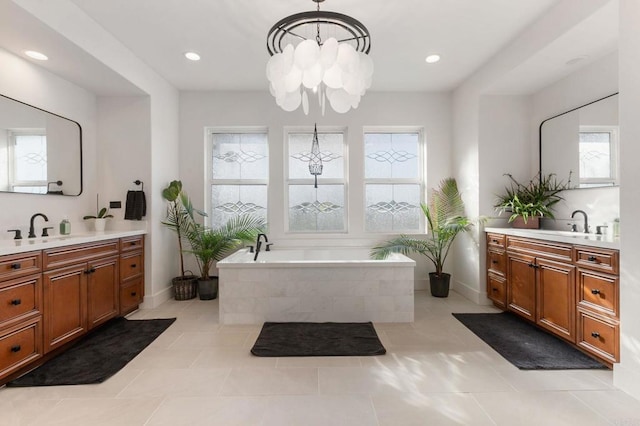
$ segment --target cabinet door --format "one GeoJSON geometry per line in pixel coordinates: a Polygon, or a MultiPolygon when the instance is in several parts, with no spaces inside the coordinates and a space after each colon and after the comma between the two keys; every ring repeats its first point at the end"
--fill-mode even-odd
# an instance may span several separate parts
{"type": "Polygon", "coordinates": [[[536,281],[535,257],[521,254],[508,254],[507,309],[531,321],[535,321],[536,294],[535,279],[536,281]]]}
{"type": "Polygon", "coordinates": [[[117,316],[119,312],[119,280],[118,257],[112,257],[88,263],[87,305],[88,313],[88,328],[90,329],[108,320],[117,316]]]}
{"type": "Polygon", "coordinates": [[[549,331],[574,343],[576,342],[575,333],[576,328],[575,315],[576,298],[575,293],[575,279],[576,269],[573,265],[537,258],[538,284],[537,323],[549,331]]]}
{"type": "Polygon", "coordinates": [[[87,331],[86,308],[87,284],[86,263],[72,266],[43,273],[44,295],[44,349],[45,353],[75,339],[87,331]]]}

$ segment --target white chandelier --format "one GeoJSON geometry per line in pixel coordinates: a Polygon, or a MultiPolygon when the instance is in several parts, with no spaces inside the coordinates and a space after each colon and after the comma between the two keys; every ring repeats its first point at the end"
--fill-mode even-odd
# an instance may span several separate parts
{"type": "Polygon", "coordinates": [[[266,66],[266,74],[270,84],[270,93],[275,97],[277,105],[286,111],[293,111],[301,106],[306,116],[309,112],[309,92],[317,94],[319,106],[323,116],[327,102],[337,113],[345,113],[352,108],[357,108],[361,98],[371,86],[373,71],[373,62],[368,54],[371,48],[369,32],[365,26],[354,18],[338,13],[319,10],[319,4],[325,0],[313,0],[317,5],[317,10],[295,14],[282,19],[270,29],[267,39],[267,48],[271,56],[266,66]]]}

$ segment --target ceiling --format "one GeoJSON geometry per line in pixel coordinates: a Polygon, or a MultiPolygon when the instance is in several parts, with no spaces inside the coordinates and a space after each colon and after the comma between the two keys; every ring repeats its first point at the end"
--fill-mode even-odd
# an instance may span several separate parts
{"type": "MultiPolygon", "coordinates": [[[[268,84],[265,74],[265,65],[269,57],[266,48],[266,34],[273,24],[287,15],[314,9],[316,4],[310,0],[255,1],[251,0],[71,0],[83,11],[171,84],[181,90],[267,90],[268,84]],[[187,51],[197,51],[203,59],[197,62],[187,61],[183,55],[187,51]]],[[[325,0],[320,9],[343,13],[358,19],[369,28],[372,40],[371,54],[375,65],[372,91],[448,91],[454,89],[560,0],[395,0],[325,0]],[[427,64],[424,59],[431,53],[439,53],[443,59],[435,64],[427,64]]],[[[136,93],[137,89],[88,54],[53,31],[8,0],[0,0],[0,46],[21,56],[25,46],[45,51],[52,60],[40,65],[98,94],[136,93]]],[[[513,73],[503,87],[495,88],[504,91],[532,90],[571,72],[564,63],[577,56],[588,56],[590,61],[616,49],[617,26],[608,25],[605,33],[590,28],[588,37],[578,32],[557,43],[517,73],[513,73]]]]}

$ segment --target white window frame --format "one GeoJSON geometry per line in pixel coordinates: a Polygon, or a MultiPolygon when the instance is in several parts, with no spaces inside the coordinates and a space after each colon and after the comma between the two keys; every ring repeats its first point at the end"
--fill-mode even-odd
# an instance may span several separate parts
{"type": "Polygon", "coordinates": [[[584,178],[580,175],[579,182],[580,187],[590,187],[594,185],[600,186],[605,185],[615,186],[619,184],[618,157],[618,144],[619,146],[618,130],[618,126],[609,126],[604,125],[600,126],[580,126],[579,133],[608,133],[610,136],[610,178],[584,178]]]}
{"type": "MultiPolygon", "coordinates": [[[[8,176],[9,180],[8,184],[12,191],[17,187],[39,188],[43,187],[43,192],[39,191],[34,193],[43,194],[47,192],[48,184],[47,180],[17,180],[15,177],[15,156],[16,136],[42,136],[46,138],[46,129],[15,129],[8,131],[8,176]]],[[[31,193],[24,191],[20,191],[18,192],[31,193]]]]}
{"type": "Polygon", "coordinates": [[[284,199],[284,204],[285,234],[293,234],[297,235],[348,234],[349,230],[349,192],[348,188],[349,184],[349,162],[347,142],[348,138],[348,128],[344,126],[318,126],[317,129],[318,134],[327,133],[341,133],[343,138],[342,144],[343,162],[343,179],[331,178],[324,178],[320,176],[318,180],[318,185],[342,184],[344,205],[343,210],[343,220],[344,226],[343,230],[321,231],[300,231],[290,230],[289,205],[289,185],[314,185],[314,177],[309,174],[309,178],[299,179],[291,179],[289,176],[289,157],[290,153],[289,140],[289,134],[306,133],[313,134],[314,128],[310,126],[286,126],[283,133],[284,157],[283,165],[284,175],[284,185],[283,189],[284,199]]]}
{"type": "Polygon", "coordinates": [[[266,215],[268,225],[269,211],[269,179],[271,162],[270,159],[270,152],[267,159],[268,164],[267,179],[214,179],[212,174],[213,134],[264,134],[267,139],[267,151],[270,151],[269,142],[269,134],[268,127],[262,126],[242,126],[240,127],[209,127],[205,128],[205,158],[204,160],[205,174],[204,178],[205,182],[204,206],[208,216],[204,220],[205,225],[211,226],[211,221],[212,203],[211,194],[213,185],[235,185],[239,186],[246,185],[266,185],[267,197],[266,215]]]}
{"type": "Polygon", "coordinates": [[[403,234],[416,235],[425,233],[426,227],[426,219],[421,210],[419,214],[419,229],[415,230],[387,230],[375,231],[367,230],[366,215],[367,211],[366,194],[367,184],[415,184],[419,185],[420,203],[426,203],[426,192],[427,176],[426,171],[427,157],[426,140],[423,126],[367,126],[363,128],[363,147],[362,151],[363,171],[363,215],[362,220],[364,232],[368,234],[374,234],[378,235],[383,234],[392,235],[403,234]],[[418,177],[414,178],[367,178],[364,165],[366,160],[365,147],[367,134],[383,134],[386,133],[394,133],[399,134],[418,133],[418,166],[419,170],[418,177]]]}

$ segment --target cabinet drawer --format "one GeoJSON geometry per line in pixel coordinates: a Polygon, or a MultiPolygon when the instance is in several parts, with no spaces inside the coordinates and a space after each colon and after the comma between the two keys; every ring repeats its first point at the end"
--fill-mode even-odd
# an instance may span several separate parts
{"type": "Polygon", "coordinates": [[[42,292],[41,281],[41,275],[38,274],[33,276],[5,282],[0,289],[0,328],[18,320],[22,319],[31,314],[38,314],[40,310],[41,290],[42,292]]]}
{"type": "Polygon", "coordinates": [[[576,263],[579,267],[616,274],[619,272],[619,252],[616,250],[612,250],[590,247],[574,247],[575,253],[576,263]]]}
{"type": "Polygon", "coordinates": [[[492,300],[498,308],[506,309],[506,281],[504,277],[500,276],[490,273],[487,278],[487,294],[488,298],[492,300]]]}
{"type": "Polygon", "coordinates": [[[41,271],[42,259],[40,250],[36,252],[22,253],[21,254],[0,256],[0,281],[36,273],[41,271]]]}
{"type": "Polygon", "coordinates": [[[120,314],[125,315],[136,309],[143,299],[143,279],[141,276],[140,278],[134,279],[124,284],[120,288],[120,314]]]}
{"type": "Polygon", "coordinates": [[[579,311],[578,334],[578,345],[584,349],[602,358],[611,362],[617,362],[619,350],[619,327],[616,322],[611,322],[599,317],[593,316],[583,311],[579,311]]]}
{"type": "Polygon", "coordinates": [[[92,243],[82,244],[46,250],[43,251],[43,261],[45,270],[71,265],[84,261],[107,257],[113,255],[118,254],[119,250],[119,240],[115,239],[92,243]]]}
{"type": "Polygon", "coordinates": [[[40,343],[42,338],[40,323],[40,316],[32,321],[21,326],[13,329],[0,336],[0,378],[4,377],[24,366],[30,362],[42,356],[41,345],[40,343]]]}
{"type": "Polygon", "coordinates": [[[598,311],[617,318],[619,315],[618,305],[619,295],[619,279],[618,277],[585,270],[579,268],[578,275],[578,304],[582,307],[598,311]]]}
{"type": "Polygon", "coordinates": [[[571,263],[573,259],[572,254],[572,246],[564,244],[532,239],[509,236],[507,238],[507,247],[510,252],[523,253],[552,260],[560,261],[568,263],[571,263]]]}
{"type": "Polygon", "coordinates": [[[492,233],[488,233],[486,235],[488,247],[492,247],[500,248],[504,249],[505,247],[505,235],[492,233]]]}
{"type": "Polygon", "coordinates": [[[144,246],[144,238],[143,234],[138,236],[135,236],[123,238],[120,239],[120,251],[124,252],[134,250],[141,250],[144,246]]]}
{"type": "Polygon", "coordinates": [[[504,276],[506,272],[506,252],[503,250],[489,248],[487,252],[487,267],[490,272],[504,276]]]}
{"type": "Polygon", "coordinates": [[[133,254],[121,255],[120,258],[120,279],[123,280],[142,274],[144,270],[144,261],[142,253],[131,253],[133,254]]]}

